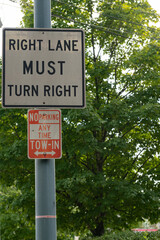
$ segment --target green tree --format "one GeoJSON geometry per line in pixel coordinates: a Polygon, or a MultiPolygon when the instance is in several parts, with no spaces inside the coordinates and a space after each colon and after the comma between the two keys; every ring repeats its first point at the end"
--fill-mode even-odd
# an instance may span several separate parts
{"type": "MultiPolygon", "coordinates": [[[[112,0],[108,1],[77,0],[73,1],[52,1],[52,23],[53,27],[81,28],[86,30],[86,74],[87,108],[80,110],[63,110],[63,158],[56,161],[58,229],[81,232],[89,230],[95,236],[103,235],[107,228],[116,229],[129,228],[133,223],[149,219],[151,223],[158,221],[160,216],[160,207],[159,179],[160,175],[159,150],[159,127],[160,108],[159,104],[160,88],[160,74],[159,70],[160,58],[159,29],[150,24],[159,20],[159,16],[145,0],[112,0]]],[[[26,187],[22,172],[26,173],[28,188],[33,188],[33,181],[29,180],[33,175],[33,167],[30,161],[26,159],[25,146],[26,137],[25,133],[26,113],[22,110],[1,110],[0,139],[1,156],[2,182],[8,185],[19,183],[17,188],[21,190],[26,187]],[[18,159],[16,151],[21,152],[18,159]],[[13,166],[18,165],[14,172],[13,166]],[[13,173],[7,178],[8,172],[13,173]],[[21,138],[21,142],[18,137],[19,133],[21,138]],[[24,150],[24,156],[20,156],[24,150]]],[[[31,0],[21,0],[21,4],[24,15],[22,27],[33,27],[33,4],[31,0]]],[[[26,212],[27,203],[24,207],[26,212]]]]}
{"type": "Polygon", "coordinates": [[[159,219],[159,195],[158,191],[159,185],[158,179],[159,165],[159,104],[159,64],[160,56],[158,38],[158,29],[149,26],[150,21],[158,21],[158,15],[150,7],[147,1],[100,1],[96,4],[92,1],[75,1],[73,5],[69,2],[53,2],[53,27],[79,27],[86,30],[86,77],[87,99],[87,108],[83,110],[74,110],[63,112],[64,117],[63,126],[63,159],[57,162],[57,207],[60,220],[60,224],[78,229],[88,229],[96,236],[102,235],[107,227],[112,228],[129,228],[133,222],[140,221],[147,217],[152,223],[159,219]]]}
{"type": "MultiPolygon", "coordinates": [[[[35,231],[34,232],[35,225],[34,221],[35,217],[35,202],[34,197],[35,193],[34,184],[34,161],[27,159],[27,117],[26,110],[20,110],[2,109],[0,106],[0,226],[1,238],[5,240],[10,239],[16,240],[21,239],[29,240],[34,239],[35,231]]],[[[0,58],[0,81],[1,83],[2,63],[0,58]]]]}

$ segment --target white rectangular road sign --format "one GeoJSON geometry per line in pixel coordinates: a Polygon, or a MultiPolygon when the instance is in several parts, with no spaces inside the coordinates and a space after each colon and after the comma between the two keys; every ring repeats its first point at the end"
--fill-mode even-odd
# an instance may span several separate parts
{"type": "Polygon", "coordinates": [[[43,159],[57,158],[61,158],[62,150],[61,151],[62,146],[61,139],[61,114],[60,110],[29,110],[28,113],[28,157],[32,159],[38,158],[43,159]]]}
{"type": "Polygon", "coordinates": [[[67,29],[13,29],[7,28],[3,30],[3,98],[2,103],[4,108],[30,108],[34,107],[39,108],[45,107],[72,108],[81,108],[85,107],[85,90],[84,43],[84,34],[83,30],[67,29]]]}

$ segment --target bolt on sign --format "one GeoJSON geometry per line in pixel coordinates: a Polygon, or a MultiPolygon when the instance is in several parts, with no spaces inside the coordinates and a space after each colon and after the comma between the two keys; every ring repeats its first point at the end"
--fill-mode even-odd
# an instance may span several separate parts
{"type": "Polygon", "coordinates": [[[29,110],[28,113],[28,157],[32,159],[38,158],[42,159],[61,158],[62,149],[61,136],[61,111],[59,110],[29,110]]]}
{"type": "Polygon", "coordinates": [[[34,107],[39,108],[45,107],[46,108],[56,107],[61,108],[85,108],[85,80],[84,73],[85,75],[84,52],[84,34],[83,30],[77,29],[17,29],[7,28],[3,30],[3,86],[2,103],[4,108],[30,108],[34,107]]]}

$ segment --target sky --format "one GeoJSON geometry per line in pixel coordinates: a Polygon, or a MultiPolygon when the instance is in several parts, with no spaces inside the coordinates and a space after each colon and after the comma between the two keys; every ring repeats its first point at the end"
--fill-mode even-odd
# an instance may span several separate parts
{"type": "Polygon", "coordinates": [[[18,3],[7,0],[0,0],[0,17],[4,27],[13,27],[20,26],[20,21],[22,17],[21,9],[19,4],[19,0],[16,2],[18,3]]]}
{"type": "Polygon", "coordinates": [[[148,0],[148,1],[152,7],[152,8],[156,9],[160,14],[160,1],[158,0],[148,0]]]}
{"type": "MultiPolygon", "coordinates": [[[[20,27],[20,22],[22,18],[22,15],[20,6],[18,2],[20,1],[18,0],[15,1],[18,3],[13,2],[9,0],[0,0],[0,18],[3,24],[3,27],[10,27],[14,28],[16,27],[20,27]]],[[[148,1],[152,7],[152,8],[156,9],[160,14],[160,1],[158,0],[148,0],[148,1]]],[[[2,54],[2,28],[0,28],[0,57],[2,54]]]]}
{"type": "MultiPolygon", "coordinates": [[[[20,6],[18,2],[20,1],[18,0],[17,3],[7,0],[0,0],[0,18],[3,25],[2,27],[12,27],[10,28],[20,27],[20,22],[22,18],[22,15],[20,6]]],[[[2,54],[2,28],[0,28],[0,57],[2,54]]]]}

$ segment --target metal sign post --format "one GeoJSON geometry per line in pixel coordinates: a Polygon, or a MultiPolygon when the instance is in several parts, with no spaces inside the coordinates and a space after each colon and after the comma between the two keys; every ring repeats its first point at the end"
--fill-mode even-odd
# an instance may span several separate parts
{"type": "MultiPolygon", "coordinates": [[[[57,240],[56,233],[56,204],[55,181],[55,159],[35,159],[35,177],[36,199],[36,240],[57,240]]],[[[34,28],[51,28],[51,0],[35,0],[34,3],[35,6],[34,11],[34,28]]]]}

